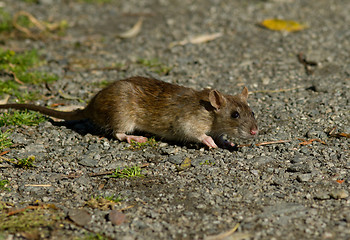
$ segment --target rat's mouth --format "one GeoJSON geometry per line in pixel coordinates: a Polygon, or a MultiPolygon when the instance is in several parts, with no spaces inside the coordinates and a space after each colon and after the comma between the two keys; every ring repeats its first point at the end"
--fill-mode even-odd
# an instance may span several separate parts
{"type": "Polygon", "coordinates": [[[257,129],[255,130],[248,130],[244,129],[246,130],[239,129],[240,138],[245,139],[250,139],[254,138],[258,135],[258,131],[257,129]]]}

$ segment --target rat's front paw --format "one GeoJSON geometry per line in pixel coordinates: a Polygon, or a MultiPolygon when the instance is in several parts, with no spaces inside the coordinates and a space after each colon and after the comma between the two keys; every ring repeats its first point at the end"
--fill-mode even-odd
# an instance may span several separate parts
{"type": "Polygon", "coordinates": [[[217,146],[212,138],[212,137],[209,136],[205,134],[203,135],[198,139],[202,142],[202,143],[206,145],[210,148],[217,148],[217,146]]]}

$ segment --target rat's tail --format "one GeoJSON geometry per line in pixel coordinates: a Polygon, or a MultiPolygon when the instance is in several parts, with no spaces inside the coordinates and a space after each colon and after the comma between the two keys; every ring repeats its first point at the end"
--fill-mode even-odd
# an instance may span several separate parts
{"type": "Polygon", "coordinates": [[[39,112],[45,115],[47,115],[56,118],[67,120],[82,120],[87,118],[84,109],[79,109],[69,112],[59,111],[51,109],[45,107],[32,104],[2,104],[4,105],[0,105],[0,109],[8,109],[10,108],[20,110],[30,110],[39,112]]]}

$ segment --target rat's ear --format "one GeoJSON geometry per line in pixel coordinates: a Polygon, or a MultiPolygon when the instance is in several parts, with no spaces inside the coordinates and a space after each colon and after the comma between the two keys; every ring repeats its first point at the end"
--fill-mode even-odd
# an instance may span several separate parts
{"type": "Polygon", "coordinates": [[[226,106],[226,99],[219,91],[215,90],[211,90],[209,93],[209,101],[212,106],[217,110],[218,110],[226,106]]]}
{"type": "Polygon", "coordinates": [[[243,89],[241,95],[243,99],[247,100],[248,96],[248,91],[247,87],[243,87],[245,88],[243,89]]]}

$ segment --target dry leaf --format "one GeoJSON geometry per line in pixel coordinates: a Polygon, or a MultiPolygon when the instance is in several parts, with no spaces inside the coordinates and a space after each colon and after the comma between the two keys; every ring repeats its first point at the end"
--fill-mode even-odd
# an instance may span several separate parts
{"type": "Polygon", "coordinates": [[[121,225],[126,219],[126,215],[120,212],[120,210],[114,210],[110,211],[110,212],[108,216],[110,221],[111,221],[113,225],[121,225]]]}
{"type": "Polygon", "coordinates": [[[278,31],[284,31],[291,32],[300,31],[306,28],[307,28],[307,26],[303,24],[299,23],[295,21],[290,20],[274,19],[267,19],[263,21],[262,20],[261,25],[264,27],[271,30],[278,31]]]}
{"type": "Polygon", "coordinates": [[[192,37],[185,39],[181,41],[179,41],[173,42],[169,44],[169,48],[171,48],[175,46],[180,45],[182,46],[190,43],[193,44],[199,44],[211,41],[216,39],[217,38],[221,37],[223,34],[220,32],[212,34],[206,34],[192,37]]]}
{"type": "Polygon", "coordinates": [[[141,30],[142,25],[143,21],[143,18],[141,17],[132,28],[120,34],[117,34],[117,37],[124,39],[129,38],[135,37],[141,30]]]}

